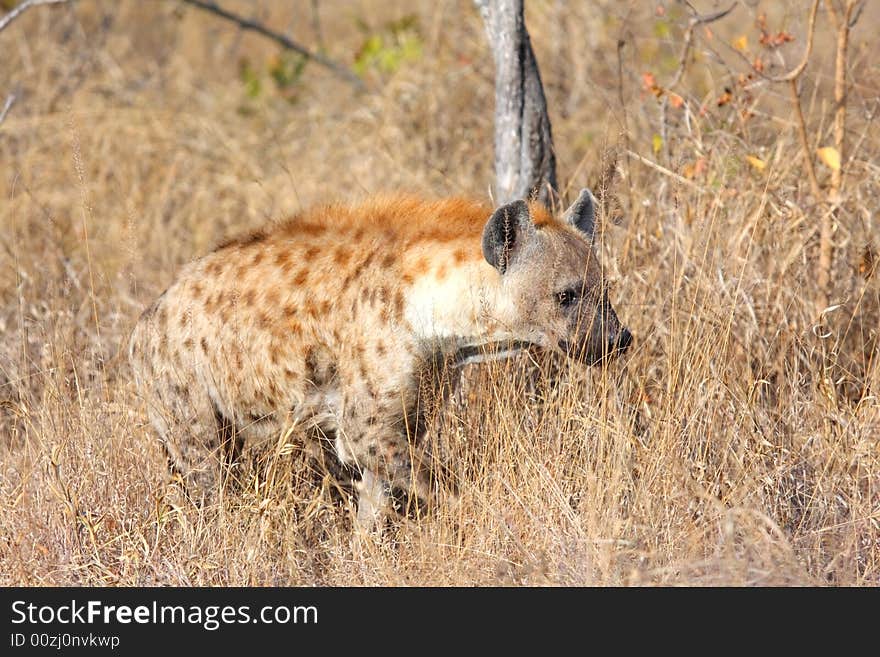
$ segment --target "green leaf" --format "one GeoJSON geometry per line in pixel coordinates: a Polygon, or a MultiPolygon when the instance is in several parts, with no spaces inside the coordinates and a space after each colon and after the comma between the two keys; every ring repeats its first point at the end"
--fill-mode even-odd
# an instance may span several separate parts
{"type": "Polygon", "coordinates": [[[383,74],[392,74],[398,71],[403,64],[417,60],[422,56],[423,42],[418,30],[418,21],[415,15],[404,17],[398,20],[385,23],[378,32],[368,34],[355,56],[354,69],[357,74],[362,76],[369,70],[375,70],[383,74]]]}
{"type": "Polygon", "coordinates": [[[662,136],[656,133],[652,135],[652,146],[653,152],[656,156],[660,152],[663,146],[663,141],[662,136]]]}
{"type": "Polygon", "coordinates": [[[260,94],[262,89],[262,85],[258,71],[251,66],[249,59],[243,58],[239,64],[239,76],[244,86],[245,94],[249,97],[253,99],[257,98],[260,94]]]}

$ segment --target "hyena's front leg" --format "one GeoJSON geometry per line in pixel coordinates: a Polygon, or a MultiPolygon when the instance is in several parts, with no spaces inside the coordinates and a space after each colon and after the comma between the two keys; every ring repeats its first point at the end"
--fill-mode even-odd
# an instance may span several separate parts
{"type": "Polygon", "coordinates": [[[374,529],[382,519],[392,512],[392,491],[412,491],[418,488],[414,483],[419,479],[415,476],[416,469],[410,459],[410,451],[406,436],[390,426],[374,425],[368,426],[354,426],[340,430],[336,443],[337,453],[341,461],[354,466],[360,471],[361,477],[354,485],[358,493],[357,522],[363,529],[374,529]]]}
{"type": "MultiPolygon", "coordinates": [[[[358,493],[358,505],[357,520],[359,525],[367,529],[374,528],[379,520],[391,511],[392,493],[402,492],[409,500],[427,499],[430,489],[428,472],[419,459],[408,436],[415,433],[415,426],[408,432],[408,422],[403,412],[393,413],[379,399],[370,404],[360,403],[356,408],[347,408],[339,428],[336,443],[337,454],[342,462],[356,466],[361,471],[361,479],[355,486],[358,493]]],[[[396,509],[403,512],[407,509],[396,509]]]]}
{"type": "Polygon", "coordinates": [[[369,530],[375,528],[385,515],[389,508],[390,494],[391,490],[389,482],[369,469],[362,469],[361,474],[361,479],[354,485],[358,493],[356,522],[362,529],[369,530]]]}

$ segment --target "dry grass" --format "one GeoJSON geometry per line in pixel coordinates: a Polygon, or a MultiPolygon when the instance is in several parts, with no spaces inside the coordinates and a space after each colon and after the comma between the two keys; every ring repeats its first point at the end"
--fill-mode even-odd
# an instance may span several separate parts
{"type": "MultiPolygon", "coordinates": [[[[868,5],[853,35],[844,203],[836,219],[833,306],[818,317],[814,268],[819,208],[810,197],[787,90],[755,82],[751,119],[742,119],[741,63],[724,44],[746,32],[757,52],[748,7],[701,37],[678,91],[695,109],[689,120],[673,107],[661,152],[651,153],[660,107],[642,88],[641,73],[650,69],[661,83],[675,75],[683,21],[680,5],[668,3],[664,26],[644,2],[629,13],[623,3],[530,2],[528,20],[546,84],[562,178],[576,188],[600,177],[609,145],[621,148],[626,126],[631,149],[687,178],[687,183],[624,156],[615,188],[622,217],[605,222],[602,250],[618,313],[637,338],[630,356],[602,371],[565,367],[557,383],[532,385],[517,362],[469,371],[466,386],[444,417],[442,438],[455,457],[462,490],[458,504],[441,499],[433,513],[376,537],[352,538],[349,509],[309,475],[294,443],[240,494],[205,512],[186,504],[172,483],[133,388],[122,346],[141,309],[170,282],[177,268],[229,233],[328,198],[348,199],[387,189],[484,196],[492,178],[492,72],[477,15],[466,0],[412,3],[322,2],[322,30],[330,55],[348,63],[364,40],[355,19],[365,19],[373,29],[415,11],[423,54],[392,73],[369,72],[374,94],[361,96],[313,65],[283,98],[264,73],[274,47],[173,2],[81,1],[74,9],[34,10],[0,35],[2,87],[21,83],[21,96],[0,131],[0,584],[41,584],[421,584],[805,584],[876,585],[880,580],[880,286],[877,274],[880,131],[876,124],[880,81],[870,40],[877,30],[880,12],[868,5]],[[236,68],[242,56],[263,72],[263,90],[250,99],[236,68]],[[737,89],[734,104],[715,105],[725,86],[737,89]],[[625,38],[620,92],[616,41],[625,38]],[[747,154],[767,162],[762,172],[746,163],[747,154]]],[[[830,40],[821,31],[801,93],[814,141],[825,145],[831,126],[830,40]]],[[[317,39],[305,2],[257,2],[269,23],[312,45],[317,39]]],[[[773,3],[768,21],[801,37],[807,2],[773,3]]],[[[796,62],[802,38],[780,49],[788,62],[796,62]]]]}

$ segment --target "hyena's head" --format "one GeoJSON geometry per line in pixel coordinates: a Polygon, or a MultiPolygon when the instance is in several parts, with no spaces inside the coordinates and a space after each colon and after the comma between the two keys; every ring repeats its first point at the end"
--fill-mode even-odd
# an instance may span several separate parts
{"type": "Polygon", "coordinates": [[[485,259],[500,272],[503,289],[511,310],[507,319],[518,338],[559,351],[582,362],[595,365],[610,356],[626,351],[632,341],[632,335],[620,322],[608,300],[604,278],[593,248],[593,235],[595,223],[595,201],[589,190],[584,189],[573,205],[557,220],[537,206],[518,201],[503,206],[494,212],[484,228],[482,246],[485,259]]]}

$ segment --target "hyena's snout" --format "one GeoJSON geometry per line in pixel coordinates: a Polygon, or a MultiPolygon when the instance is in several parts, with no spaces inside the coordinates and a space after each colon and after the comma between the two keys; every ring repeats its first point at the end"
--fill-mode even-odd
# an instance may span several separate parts
{"type": "Polygon", "coordinates": [[[621,354],[625,353],[631,344],[633,339],[631,332],[625,326],[621,326],[616,336],[612,337],[609,341],[609,345],[608,352],[612,354],[621,354]]]}
{"type": "Polygon", "coordinates": [[[626,352],[632,343],[633,337],[628,328],[622,325],[610,304],[604,303],[593,317],[583,322],[581,328],[583,332],[579,339],[571,341],[560,341],[560,347],[568,356],[589,365],[597,365],[626,352]]]}

